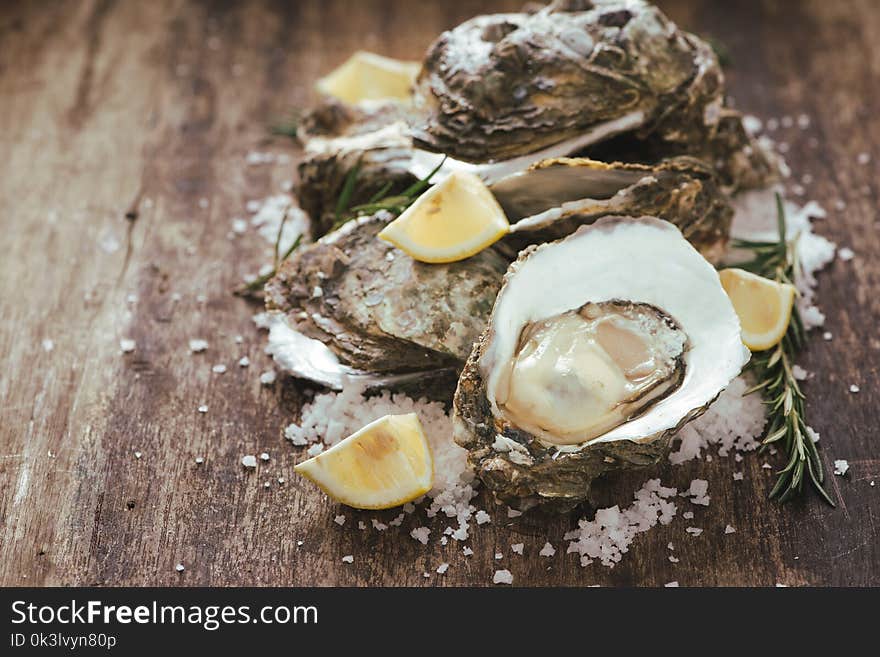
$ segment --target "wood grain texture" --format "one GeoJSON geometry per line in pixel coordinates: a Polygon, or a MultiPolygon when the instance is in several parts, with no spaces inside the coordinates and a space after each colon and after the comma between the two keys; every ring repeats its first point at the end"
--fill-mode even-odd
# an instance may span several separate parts
{"type": "MultiPolygon", "coordinates": [[[[745,481],[732,481],[733,459],[721,458],[623,475],[601,486],[608,503],[625,502],[649,475],[683,488],[696,476],[709,479],[712,503],[691,522],[681,519],[640,536],[617,568],[581,567],[564,550],[562,535],[579,517],[526,516],[510,522],[499,512],[468,541],[476,554],[464,558],[458,544],[421,546],[407,536],[423,519],[409,518],[399,531],[357,531],[356,520],[386,516],[348,511],[345,528],[331,522],[338,509],[290,473],[298,454],[279,435],[308,394],[290,381],[261,387],[256,375],[270,365],[249,316],[256,310],[228,291],[265,260],[266,245],[253,235],[228,239],[231,217],[243,215],[246,201],[272,193],[293,175],[293,167],[244,166],[245,153],[257,147],[297,155],[285,140],[266,141],[265,125],[287,109],[310,103],[312,81],[358,48],[417,59],[435,34],[476,13],[520,6],[520,2],[305,1],[301,2],[54,2],[0,3],[0,355],[0,583],[7,585],[486,585],[496,567],[510,568],[518,585],[686,585],[880,585],[880,499],[878,446],[880,278],[877,206],[880,165],[880,56],[880,6],[876,2],[667,0],[659,4],[684,27],[720,38],[731,50],[730,87],[738,105],[763,118],[809,115],[809,129],[780,129],[773,136],[786,144],[795,182],[811,175],[804,198],[818,199],[830,212],[817,231],[857,251],[854,262],[836,262],[820,276],[819,295],[833,341],[813,337],[802,364],[815,375],[806,383],[811,424],[821,433],[822,459],[848,458],[850,473],[829,483],[840,508],[831,510],[812,495],[781,508],[765,499],[773,478],[757,456],[744,459],[745,481]],[[240,467],[240,456],[266,450],[273,458],[252,473],[240,467]],[[211,343],[204,354],[189,355],[187,341],[200,336],[211,343]],[[546,539],[559,550],[551,560],[536,556],[546,539]],[[444,561],[452,564],[446,576],[422,577],[444,561]],[[138,341],[134,354],[120,354],[121,337],[138,341]],[[525,542],[525,556],[511,554],[510,543],[525,542]],[[684,533],[689,524],[705,528],[696,539],[684,533]],[[245,354],[254,362],[249,370],[234,365],[245,354]],[[210,372],[216,362],[230,367],[222,376],[210,372]],[[669,541],[680,563],[667,561],[669,541]]],[[[477,505],[492,507],[484,494],[477,505]]]]}

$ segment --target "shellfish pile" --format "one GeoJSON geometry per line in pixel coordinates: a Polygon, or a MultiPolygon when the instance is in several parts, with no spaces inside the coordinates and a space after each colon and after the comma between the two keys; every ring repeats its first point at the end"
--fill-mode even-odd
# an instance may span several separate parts
{"type": "Polygon", "coordinates": [[[741,341],[739,322],[713,268],[726,250],[731,217],[730,194],[771,183],[778,169],[773,156],[747,133],[740,114],[726,105],[723,72],[710,45],[680,28],[644,0],[558,0],[535,12],[478,16],[442,34],[427,50],[408,98],[348,103],[327,98],[304,118],[297,133],[306,153],[299,167],[298,197],[318,240],[295,251],[266,286],[267,308],[284,315],[285,327],[300,340],[283,363],[292,375],[337,387],[345,377],[361,377],[381,386],[404,381],[417,385],[439,371],[459,376],[453,402],[456,442],[468,450],[471,467],[498,498],[519,509],[545,505],[565,510],[587,498],[592,479],[610,470],[654,463],[667,453],[674,432],[699,415],[738,374],[750,356],[741,341]],[[495,197],[512,225],[506,237],[464,261],[441,264],[419,262],[376,236],[394,215],[382,210],[340,224],[338,200],[345,193],[350,207],[402,192],[430,173],[434,184],[458,170],[478,175],[495,197]]]}

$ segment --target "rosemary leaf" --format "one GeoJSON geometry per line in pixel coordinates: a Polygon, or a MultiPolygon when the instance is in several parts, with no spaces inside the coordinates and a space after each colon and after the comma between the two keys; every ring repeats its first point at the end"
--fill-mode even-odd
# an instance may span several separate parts
{"type": "MultiPolygon", "coordinates": [[[[786,332],[780,343],[771,349],[754,353],[748,368],[754,375],[757,382],[746,394],[760,391],[770,411],[768,434],[762,442],[761,451],[775,444],[787,453],[788,459],[784,468],[777,472],[777,480],[768,497],[784,502],[802,493],[804,480],[808,480],[812,488],[831,506],[836,506],[823,486],[824,474],[816,445],[806,433],[805,409],[806,398],[793,374],[794,359],[805,343],[805,329],[796,305],[786,332]]],[[[798,266],[797,237],[790,241],[786,237],[785,211],[781,196],[776,194],[778,242],[767,242],[736,240],[733,246],[752,251],[753,259],[739,266],[744,269],[782,283],[793,283],[798,266]]]]}

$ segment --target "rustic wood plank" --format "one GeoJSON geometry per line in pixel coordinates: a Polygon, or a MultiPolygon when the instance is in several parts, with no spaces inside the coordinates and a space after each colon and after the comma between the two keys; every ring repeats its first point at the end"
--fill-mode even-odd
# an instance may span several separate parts
{"type": "Polygon", "coordinates": [[[775,584],[877,585],[880,581],[877,530],[880,460],[876,457],[880,296],[880,241],[876,228],[880,54],[871,44],[880,27],[880,8],[868,0],[848,4],[669,0],[659,4],[684,26],[719,37],[731,49],[730,85],[739,105],[764,118],[809,114],[811,127],[783,129],[773,136],[787,142],[795,180],[811,174],[805,197],[820,200],[830,212],[818,231],[858,252],[854,262],[836,262],[820,278],[820,299],[834,340],[813,339],[803,365],[816,375],[807,384],[813,425],[822,435],[823,459],[848,458],[852,471],[831,483],[840,508],[832,510],[810,497],[781,508],[765,500],[772,479],[755,457],[745,459],[745,482],[733,483],[728,458],[629,474],[602,485],[603,500],[624,503],[649,475],[683,488],[696,476],[709,479],[712,504],[693,521],[706,530],[698,539],[686,535],[682,518],[641,536],[617,568],[579,567],[560,538],[578,517],[502,519],[473,533],[473,557],[462,556],[458,545],[423,547],[407,536],[413,518],[398,532],[358,532],[350,524],[379,515],[348,511],[345,528],[331,522],[339,510],[289,474],[297,456],[279,433],[309,394],[290,382],[261,387],[256,374],[270,365],[249,319],[255,308],[229,295],[229,289],[264,259],[266,246],[253,236],[227,240],[231,217],[242,214],[246,201],[277,191],[293,168],[244,166],[244,154],[256,147],[297,155],[284,140],[266,141],[265,125],[287,109],[311,102],[311,81],[359,47],[415,59],[438,32],[478,12],[519,6],[521,2],[369,2],[133,3],[96,0],[78,3],[4,3],[0,9],[0,46],[16,57],[0,61],[0,198],[2,205],[0,300],[0,405],[0,584],[437,585],[488,584],[495,567],[509,567],[520,585],[775,584]],[[266,450],[273,459],[251,474],[240,468],[239,456],[266,450]],[[189,355],[186,341],[199,336],[212,344],[205,354],[189,355]],[[560,552],[551,560],[536,557],[548,538],[560,552]],[[446,576],[422,577],[443,560],[452,564],[446,576]],[[135,353],[120,355],[119,338],[136,339],[135,353]],[[509,545],[525,541],[525,556],[511,555],[509,545]],[[669,541],[675,543],[679,564],[666,560],[669,541]],[[247,371],[234,365],[245,354],[254,364],[247,371]],[[230,371],[213,375],[210,365],[223,362],[230,371]],[[856,161],[860,151],[873,155],[868,165],[856,161]],[[344,554],[357,555],[351,567],[340,562],[344,554]],[[738,533],[723,535],[728,522],[738,533]]]}

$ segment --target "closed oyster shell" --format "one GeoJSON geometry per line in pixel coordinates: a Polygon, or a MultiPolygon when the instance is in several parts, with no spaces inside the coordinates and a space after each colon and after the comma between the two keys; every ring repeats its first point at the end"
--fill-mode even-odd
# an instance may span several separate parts
{"type": "Polygon", "coordinates": [[[495,181],[489,170],[547,148],[555,148],[554,156],[574,154],[623,132],[631,133],[652,155],[637,160],[655,162],[672,155],[691,154],[722,170],[724,183],[731,189],[766,183],[775,170],[767,153],[741,129],[741,115],[724,107],[724,80],[717,58],[708,43],[680,29],[658,9],[644,0],[595,0],[591,2],[556,2],[533,14],[517,13],[478,16],[442,34],[429,49],[415,87],[415,102],[424,116],[412,131],[416,147],[447,154],[459,162],[448,162],[446,167],[482,162],[491,181],[495,181]]]}
{"type": "Polygon", "coordinates": [[[293,255],[266,286],[267,308],[286,312],[289,326],[306,336],[319,340],[330,348],[344,365],[363,371],[375,373],[399,373],[460,368],[485,325],[508,262],[491,248],[464,261],[440,265],[419,263],[376,236],[392,217],[387,212],[353,221],[293,255]]]}

